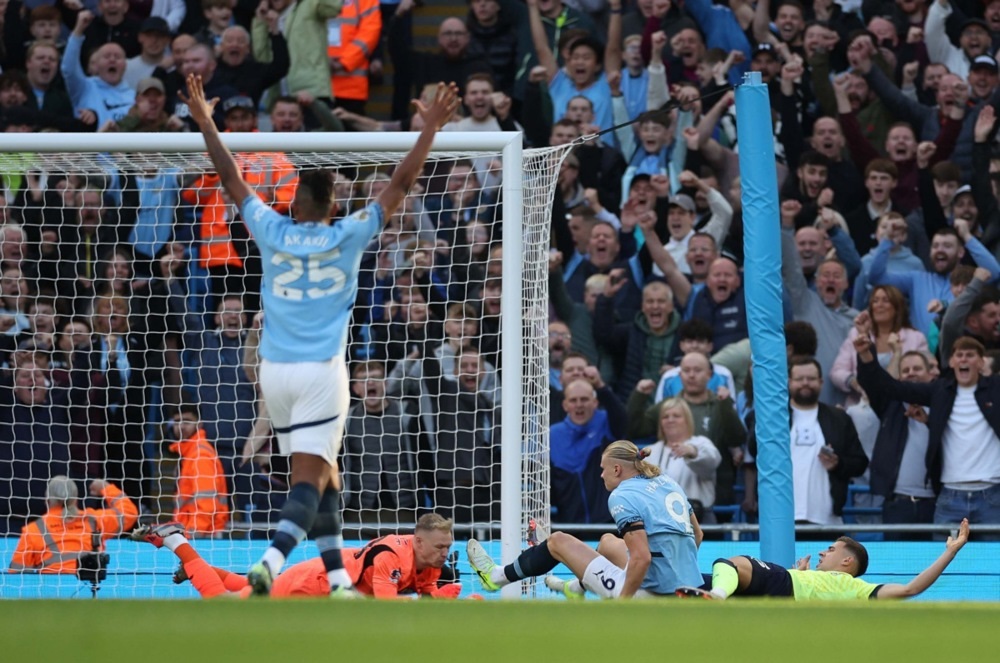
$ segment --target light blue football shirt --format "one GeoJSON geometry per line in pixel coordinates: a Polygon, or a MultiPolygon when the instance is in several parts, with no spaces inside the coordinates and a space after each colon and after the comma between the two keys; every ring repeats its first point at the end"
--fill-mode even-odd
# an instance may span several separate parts
{"type": "Polygon", "coordinates": [[[610,512],[620,530],[633,523],[642,522],[647,536],[652,557],[651,564],[641,585],[642,589],[658,594],[671,594],[680,586],[700,587],[704,582],[698,567],[696,548],[688,498],[679,484],[665,474],[651,479],[639,476],[623,481],[611,494],[608,501],[610,512]]]}
{"type": "Polygon", "coordinates": [[[272,209],[252,194],[241,203],[242,217],[252,234],[261,254],[263,269],[261,292],[265,318],[260,353],[263,358],[276,362],[322,362],[344,354],[348,338],[348,326],[357,293],[360,264],[364,250],[383,227],[383,211],[377,201],[331,225],[312,222],[298,223],[272,209]]]}

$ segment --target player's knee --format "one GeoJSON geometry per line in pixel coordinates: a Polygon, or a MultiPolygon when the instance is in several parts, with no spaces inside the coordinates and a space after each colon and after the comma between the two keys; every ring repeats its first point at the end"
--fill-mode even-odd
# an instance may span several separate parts
{"type": "Polygon", "coordinates": [[[550,535],[546,541],[550,552],[556,552],[563,549],[573,537],[563,532],[555,532],[550,535]]]}
{"type": "Polygon", "coordinates": [[[614,545],[618,541],[618,537],[610,533],[606,533],[600,537],[600,538],[597,550],[599,554],[600,553],[610,547],[614,545]]]}

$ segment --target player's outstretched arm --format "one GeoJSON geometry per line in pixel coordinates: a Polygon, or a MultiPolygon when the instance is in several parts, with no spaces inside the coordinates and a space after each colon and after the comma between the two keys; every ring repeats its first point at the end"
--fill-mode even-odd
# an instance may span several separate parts
{"type": "Polygon", "coordinates": [[[623,537],[629,553],[629,558],[624,585],[620,594],[620,598],[632,598],[639,589],[651,563],[652,558],[647,536],[643,524],[640,522],[631,524],[623,537]]]}
{"type": "Polygon", "coordinates": [[[957,537],[949,537],[946,543],[946,549],[938,559],[906,585],[892,584],[883,585],[877,594],[877,599],[896,599],[913,597],[922,593],[927,589],[937,580],[967,541],[969,533],[969,524],[967,519],[962,520],[957,537]]]}
{"type": "Polygon", "coordinates": [[[419,100],[413,101],[425,123],[415,145],[395,170],[387,187],[378,197],[378,202],[383,210],[383,215],[386,223],[402,203],[408,192],[422,172],[424,164],[431,148],[434,137],[438,130],[451,119],[460,102],[456,83],[438,83],[434,98],[429,108],[419,100]]]}
{"type": "Polygon", "coordinates": [[[215,167],[224,188],[235,204],[240,205],[250,195],[254,193],[250,186],[244,181],[234,158],[229,150],[222,142],[213,118],[213,113],[219,99],[215,98],[211,100],[206,99],[202,80],[200,76],[190,74],[187,78],[188,97],[179,91],[178,96],[188,105],[192,119],[196,122],[205,140],[208,153],[215,167]]]}

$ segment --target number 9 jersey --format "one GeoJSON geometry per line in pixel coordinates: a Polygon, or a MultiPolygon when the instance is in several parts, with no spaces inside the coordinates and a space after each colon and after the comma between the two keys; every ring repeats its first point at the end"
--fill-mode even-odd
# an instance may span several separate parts
{"type": "Polygon", "coordinates": [[[647,536],[651,555],[651,564],[640,588],[655,594],[671,594],[680,586],[701,586],[704,581],[698,567],[696,546],[689,502],[681,486],[671,478],[663,475],[653,478],[646,478],[640,475],[623,481],[610,495],[608,505],[619,531],[623,531],[630,524],[641,522],[647,536]]]}
{"type": "Polygon", "coordinates": [[[364,250],[383,227],[383,210],[377,202],[329,225],[314,222],[298,223],[270,208],[255,195],[250,195],[241,204],[242,218],[249,229],[261,254],[263,269],[261,290],[265,319],[260,355],[271,362],[322,362],[343,355],[346,349],[348,325],[357,294],[360,263],[364,250]]]}

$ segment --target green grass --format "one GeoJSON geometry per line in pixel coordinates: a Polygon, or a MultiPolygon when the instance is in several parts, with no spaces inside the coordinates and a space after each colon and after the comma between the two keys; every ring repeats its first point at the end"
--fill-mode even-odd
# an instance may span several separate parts
{"type": "Polygon", "coordinates": [[[97,601],[0,601],[0,661],[136,661],[185,663],[197,661],[341,662],[462,660],[471,663],[498,661],[547,661],[662,662],[717,660],[733,663],[748,661],[899,661],[996,660],[1000,606],[981,604],[798,604],[772,601],[712,603],[700,601],[604,602],[448,602],[208,601],[97,601]]]}

